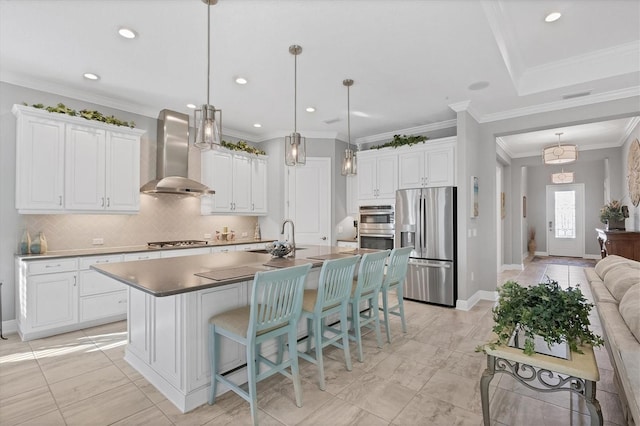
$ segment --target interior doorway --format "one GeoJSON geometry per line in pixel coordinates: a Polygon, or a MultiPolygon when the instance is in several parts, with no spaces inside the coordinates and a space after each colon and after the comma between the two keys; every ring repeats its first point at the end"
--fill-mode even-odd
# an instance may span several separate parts
{"type": "Polygon", "coordinates": [[[584,184],[569,184],[567,185],[547,185],[546,190],[546,211],[547,233],[547,251],[549,256],[560,256],[583,257],[584,253],[584,184]]]}
{"type": "Polygon", "coordinates": [[[292,219],[295,225],[295,239],[297,244],[330,245],[332,240],[331,229],[331,158],[317,157],[307,157],[305,166],[287,167],[287,186],[288,194],[285,209],[288,218],[292,219]]]}

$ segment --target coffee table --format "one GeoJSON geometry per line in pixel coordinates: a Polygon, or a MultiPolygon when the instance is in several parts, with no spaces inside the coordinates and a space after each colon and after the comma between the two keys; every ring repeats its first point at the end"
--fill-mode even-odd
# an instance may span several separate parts
{"type": "Polygon", "coordinates": [[[530,389],[541,392],[553,392],[566,391],[580,395],[584,398],[591,417],[591,426],[603,426],[603,418],[601,408],[596,396],[596,383],[599,379],[599,372],[592,347],[584,346],[579,349],[584,353],[571,352],[570,360],[537,353],[530,356],[525,354],[521,349],[505,346],[496,346],[492,350],[487,344],[484,348],[487,355],[487,367],[482,376],[480,384],[483,418],[485,426],[490,426],[489,399],[489,385],[495,373],[505,373],[510,375],[530,389]]]}

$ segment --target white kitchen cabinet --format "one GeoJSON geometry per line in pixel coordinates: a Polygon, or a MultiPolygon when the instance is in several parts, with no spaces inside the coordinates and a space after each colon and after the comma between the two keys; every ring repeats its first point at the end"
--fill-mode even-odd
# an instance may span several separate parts
{"type": "Polygon", "coordinates": [[[16,206],[20,213],[119,213],[135,212],[139,210],[140,164],[140,138],[144,131],[125,128],[24,106],[14,105],[13,112],[17,118],[16,159],[16,206]]]}
{"type": "Polygon", "coordinates": [[[232,251],[236,251],[238,246],[234,245],[225,245],[223,246],[215,246],[210,248],[210,252],[213,253],[226,253],[232,251]]]}
{"type": "Polygon", "coordinates": [[[266,162],[265,158],[254,158],[248,155],[232,153],[225,150],[215,150],[202,153],[202,172],[201,179],[204,184],[215,190],[215,194],[201,197],[201,212],[205,215],[214,213],[255,214],[266,214],[266,187],[267,183],[266,162]]]}
{"type": "Polygon", "coordinates": [[[128,253],[124,255],[124,261],[132,261],[143,260],[156,259],[161,257],[161,255],[160,251],[150,251],[148,252],[142,252],[128,253]]]}
{"type": "Polygon", "coordinates": [[[455,185],[455,151],[454,142],[445,141],[443,142],[428,143],[424,145],[402,148],[399,154],[399,177],[398,181],[399,189],[426,187],[451,186],[455,185]]]}
{"type": "Polygon", "coordinates": [[[398,159],[396,153],[372,153],[372,151],[363,151],[358,153],[358,198],[360,201],[365,200],[376,200],[378,199],[395,200],[395,192],[398,187],[398,159]]]}
{"type": "Polygon", "coordinates": [[[358,195],[358,184],[359,174],[354,176],[347,176],[346,179],[347,215],[351,216],[357,220],[359,212],[358,195]]]}
{"type": "Polygon", "coordinates": [[[265,158],[252,158],[251,165],[251,214],[262,215],[267,214],[267,162],[265,158]]]}
{"type": "Polygon", "coordinates": [[[16,208],[20,211],[44,210],[53,211],[60,211],[64,209],[64,153],[65,127],[63,123],[47,118],[20,114],[18,113],[16,133],[17,134],[16,155],[16,208]]]}
{"type": "Polygon", "coordinates": [[[17,320],[19,335],[25,340],[56,334],[54,330],[66,330],[78,323],[78,290],[77,267],[76,259],[37,261],[27,263],[17,261],[18,293],[18,310],[17,320]]]}
{"type": "Polygon", "coordinates": [[[188,256],[204,254],[210,254],[211,252],[209,247],[198,247],[196,248],[189,248],[170,250],[164,250],[160,252],[160,258],[166,258],[177,257],[188,256]]]}
{"type": "Polygon", "coordinates": [[[123,255],[109,255],[107,256],[95,256],[79,258],[79,320],[81,323],[93,320],[108,319],[111,321],[118,321],[126,318],[127,298],[126,286],[118,281],[108,277],[91,269],[90,266],[95,264],[98,265],[119,262],[123,261],[123,255]]]}

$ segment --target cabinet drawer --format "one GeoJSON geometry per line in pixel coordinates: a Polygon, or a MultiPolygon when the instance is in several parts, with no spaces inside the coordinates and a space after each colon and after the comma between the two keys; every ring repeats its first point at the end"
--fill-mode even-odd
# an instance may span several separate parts
{"type": "Polygon", "coordinates": [[[77,270],[77,258],[64,258],[62,259],[54,259],[46,261],[31,261],[27,262],[27,274],[29,275],[44,274],[62,272],[73,271],[77,270]]]}
{"type": "Polygon", "coordinates": [[[124,261],[133,261],[144,260],[155,259],[160,258],[160,252],[155,251],[157,252],[145,252],[133,253],[125,254],[124,257],[124,261]]]}
{"type": "Polygon", "coordinates": [[[84,270],[79,272],[80,296],[84,296],[107,293],[117,291],[122,291],[126,290],[126,285],[119,282],[94,270],[84,270]]]}
{"type": "Polygon", "coordinates": [[[100,295],[81,297],[80,300],[80,322],[120,315],[126,314],[127,306],[127,291],[121,291],[119,292],[111,293],[100,295]]]}
{"type": "Polygon", "coordinates": [[[210,254],[210,247],[200,247],[198,248],[193,248],[170,250],[165,250],[161,252],[161,257],[164,258],[178,257],[198,255],[205,254],[210,254]]]}
{"type": "Polygon", "coordinates": [[[123,258],[122,255],[111,255],[107,256],[99,256],[83,257],[79,259],[79,269],[84,270],[89,269],[91,265],[98,264],[105,264],[109,263],[122,262],[123,258]]]}
{"type": "Polygon", "coordinates": [[[226,246],[212,247],[211,248],[211,253],[226,253],[232,251],[236,251],[238,246],[234,245],[224,245],[226,246]]]}

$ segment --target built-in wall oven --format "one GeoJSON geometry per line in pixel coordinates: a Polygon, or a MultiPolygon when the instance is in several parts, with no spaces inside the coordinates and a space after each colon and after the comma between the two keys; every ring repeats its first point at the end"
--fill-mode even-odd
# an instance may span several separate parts
{"type": "Polygon", "coordinates": [[[380,249],[382,250],[389,249],[393,249],[394,245],[395,225],[395,206],[391,205],[378,205],[376,206],[361,206],[359,214],[359,238],[360,248],[380,249]]]}

